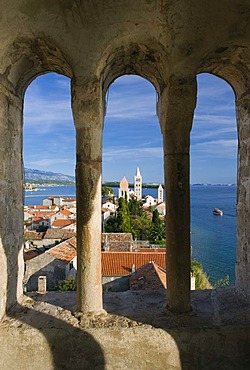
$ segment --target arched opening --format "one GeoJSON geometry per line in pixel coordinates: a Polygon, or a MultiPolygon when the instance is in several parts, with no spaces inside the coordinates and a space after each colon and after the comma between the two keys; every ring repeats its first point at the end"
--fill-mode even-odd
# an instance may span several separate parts
{"type": "Polygon", "coordinates": [[[23,283],[24,291],[38,291],[42,289],[39,285],[40,277],[46,277],[46,284],[44,279],[40,283],[44,283],[43,290],[56,290],[60,280],[65,280],[70,276],[76,277],[76,250],[74,241],[76,228],[76,210],[75,187],[75,128],[73,122],[71,110],[71,100],[70,81],[67,77],[54,73],[49,73],[40,76],[33,80],[26,91],[24,102],[23,152],[24,168],[24,249],[25,271],[23,283]],[[71,248],[72,255],[68,261],[67,254],[67,248],[71,248]],[[71,240],[73,247],[67,242],[61,243],[66,240],[71,240]],[[60,249],[60,255],[56,255],[60,249]]]}
{"type": "Polygon", "coordinates": [[[202,264],[204,270],[212,285],[234,285],[235,281],[236,239],[236,182],[237,160],[237,137],[235,103],[234,93],[230,85],[220,78],[205,73],[198,75],[198,97],[193,126],[191,134],[191,225],[192,257],[202,264]],[[218,208],[223,212],[223,216],[218,212],[212,210],[218,208]]]}
{"type": "Polygon", "coordinates": [[[124,75],[115,80],[109,87],[106,96],[106,114],[103,135],[103,185],[110,188],[111,197],[105,194],[102,201],[104,233],[102,243],[102,262],[104,289],[119,291],[131,289],[152,289],[158,287],[166,287],[165,236],[164,218],[166,210],[165,204],[159,196],[158,187],[163,184],[163,155],[162,136],[156,110],[158,97],[153,85],[143,78],[136,75],[124,75]],[[113,209],[108,210],[108,206],[111,201],[113,209]],[[111,258],[113,270],[109,269],[111,258]],[[157,269],[162,270],[162,275],[157,273],[157,269]],[[154,272],[150,281],[150,270],[154,272]],[[158,280],[160,275],[163,280],[158,280]]]}

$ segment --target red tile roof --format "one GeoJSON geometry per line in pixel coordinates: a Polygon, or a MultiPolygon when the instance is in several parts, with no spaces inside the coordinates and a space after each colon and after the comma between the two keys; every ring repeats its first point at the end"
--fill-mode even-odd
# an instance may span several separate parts
{"type": "Polygon", "coordinates": [[[76,237],[73,237],[59,244],[45,252],[49,254],[55,258],[67,263],[68,263],[73,260],[76,256],[77,255],[76,246],[76,237]]]}
{"type": "Polygon", "coordinates": [[[165,251],[163,252],[156,252],[158,253],[150,252],[145,252],[141,253],[139,252],[102,252],[102,275],[107,276],[119,276],[130,275],[132,271],[132,265],[134,265],[136,270],[140,268],[144,265],[148,263],[153,261],[164,268],[166,268],[166,255],[165,251]]]}
{"type": "Polygon", "coordinates": [[[26,238],[29,240],[42,240],[44,236],[45,232],[29,231],[25,231],[24,236],[26,238]]]}
{"type": "Polygon", "coordinates": [[[133,252],[137,251],[138,252],[149,252],[160,253],[165,252],[165,248],[145,248],[147,247],[141,248],[137,248],[133,247],[133,252]]]}
{"type": "Polygon", "coordinates": [[[76,200],[76,198],[69,198],[63,197],[63,201],[66,202],[75,202],[76,200]]]}
{"type": "Polygon", "coordinates": [[[71,231],[72,230],[58,229],[54,228],[56,229],[48,229],[45,234],[44,237],[44,239],[61,239],[63,240],[71,238],[71,237],[76,235],[76,233],[71,231]]]}
{"type": "Polygon", "coordinates": [[[72,224],[75,223],[75,220],[65,219],[57,219],[59,220],[55,220],[52,224],[53,227],[64,227],[72,224]]]}
{"type": "Polygon", "coordinates": [[[30,260],[39,255],[39,252],[31,249],[30,250],[24,249],[24,261],[26,261],[30,260]]]}
{"type": "Polygon", "coordinates": [[[32,205],[28,206],[28,209],[40,211],[38,210],[46,210],[44,211],[49,210],[47,211],[52,210],[56,210],[54,209],[58,208],[58,206],[52,205],[53,206],[41,205],[32,205]]]}
{"type": "Polygon", "coordinates": [[[37,210],[31,210],[33,211],[29,211],[28,214],[32,216],[39,217],[50,217],[56,214],[56,212],[52,211],[48,211],[44,212],[46,211],[40,212],[39,210],[35,211],[37,210]]]}
{"type": "Polygon", "coordinates": [[[166,288],[166,273],[165,269],[161,268],[157,263],[153,262],[150,262],[143,266],[133,274],[132,275],[129,280],[130,288],[132,290],[154,290],[159,289],[166,288]]]}
{"type": "Polygon", "coordinates": [[[65,209],[61,211],[60,212],[60,213],[66,216],[68,216],[72,215],[72,212],[68,211],[70,210],[65,209]]]}

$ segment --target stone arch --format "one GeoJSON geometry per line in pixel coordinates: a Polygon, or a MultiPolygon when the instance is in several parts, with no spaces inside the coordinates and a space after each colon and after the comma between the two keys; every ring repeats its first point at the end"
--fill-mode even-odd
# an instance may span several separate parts
{"type": "Polygon", "coordinates": [[[244,94],[248,88],[250,81],[249,73],[250,71],[250,50],[247,46],[228,45],[222,46],[213,51],[208,53],[200,62],[197,69],[197,73],[210,73],[225,80],[232,88],[237,98],[244,94]]]}
{"type": "Polygon", "coordinates": [[[68,62],[61,52],[52,41],[39,38],[33,39],[21,38],[14,41],[3,56],[1,67],[3,72],[0,77],[0,108],[1,116],[0,129],[2,166],[0,191],[2,200],[0,210],[5,216],[0,223],[0,260],[3,262],[0,287],[0,318],[12,306],[13,306],[22,295],[23,265],[22,247],[23,243],[23,168],[22,145],[23,101],[25,91],[30,82],[37,76],[51,71],[63,74],[69,77],[72,77],[72,71],[68,62]]]}
{"type": "Polygon", "coordinates": [[[236,236],[236,289],[245,296],[250,297],[250,243],[249,216],[250,208],[249,204],[250,194],[250,133],[249,129],[250,115],[250,47],[247,45],[227,45],[221,47],[210,53],[202,60],[198,69],[199,73],[203,72],[207,72],[221,78],[225,81],[230,84],[235,94],[236,100],[236,111],[238,138],[238,157],[237,180],[237,190],[236,211],[237,215],[236,236]]]}
{"type": "Polygon", "coordinates": [[[6,61],[5,71],[1,83],[5,85],[9,90],[23,98],[26,89],[33,79],[42,74],[50,72],[55,72],[66,76],[72,78],[73,74],[71,66],[67,59],[63,54],[63,53],[52,40],[37,37],[33,39],[23,38],[16,39],[6,53],[3,60],[6,61]]]}
{"type": "Polygon", "coordinates": [[[101,206],[101,182],[102,160],[102,140],[103,118],[105,111],[105,94],[110,84],[118,77],[125,74],[134,74],[145,78],[153,84],[160,96],[167,82],[167,71],[164,54],[156,42],[153,43],[154,47],[150,47],[139,43],[122,43],[121,39],[115,45],[110,45],[104,52],[91,75],[75,76],[72,80],[72,107],[74,120],[76,128],[77,148],[76,185],[77,201],[77,214],[82,216],[77,218],[78,272],[78,308],[80,312],[97,311],[102,309],[101,261],[100,249],[101,223],[99,210],[101,206]],[[83,198],[82,189],[86,190],[83,198]],[[92,294],[95,289],[95,295],[92,294]]]}
{"type": "Polygon", "coordinates": [[[144,78],[151,82],[159,94],[162,92],[167,84],[169,72],[167,60],[168,60],[167,55],[164,51],[162,46],[154,40],[150,40],[147,44],[145,43],[136,42],[124,43],[120,40],[118,45],[110,45],[104,52],[98,64],[97,70],[97,74],[100,78],[102,82],[104,96],[110,84],[117,78],[126,74],[133,74],[144,78]]]}

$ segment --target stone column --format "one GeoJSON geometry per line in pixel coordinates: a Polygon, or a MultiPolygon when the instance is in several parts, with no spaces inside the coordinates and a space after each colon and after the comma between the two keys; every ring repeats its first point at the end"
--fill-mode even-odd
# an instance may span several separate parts
{"type": "Polygon", "coordinates": [[[0,282],[0,319],[11,306],[15,304],[22,293],[23,265],[23,253],[22,249],[23,241],[23,189],[22,178],[23,174],[22,159],[22,100],[9,91],[2,85],[0,85],[0,182],[0,282]]]}
{"type": "Polygon", "coordinates": [[[189,174],[190,168],[189,160],[190,132],[192,125],[194,111],[196,104],[196,81],[195,77],[183,78],[177,78],[173,75],[169,81],[168,85],[161,96],[159,102],[159,114],[163,137],[164,151],[165,188],[167,211],[166,220],[166,238],[167,280],[167,306],[169,310],[179,313],[190,311],[190,262],[191,258],[190,237],[190,178],[189,174]]]}
{"type": "Polygon", "coordinates": [[[90,312],[97,312],[102,310],[102,287],[101,264],[101,183],[102,161],[102,140],[103,118],[103,104],[102,93],[100,82],[96,80],[88,81],[79,78],[72,81],[72,104],[73,114],[76,130],[76,185],[77,207],[77,285],[78,311],[85,313],[90,312]]]}
{"type": "Polygon", "coordinates": [[[238,164],[237,187],[237,235],[236,258],[236,288],[247,297],[250,298],[250,95],[249,91],[236,101],[238,132],[238,164]]]}

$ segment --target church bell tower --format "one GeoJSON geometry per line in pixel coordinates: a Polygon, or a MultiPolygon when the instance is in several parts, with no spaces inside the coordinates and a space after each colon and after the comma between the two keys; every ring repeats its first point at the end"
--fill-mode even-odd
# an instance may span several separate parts
{"type": "Polygon", "coordinates": [[[137,167],[136,175],[134,177],[134,193],[137,198],[137,200],[140,200],[142,197],[142,177],[140,173],[139,167],[137,167]]]}

